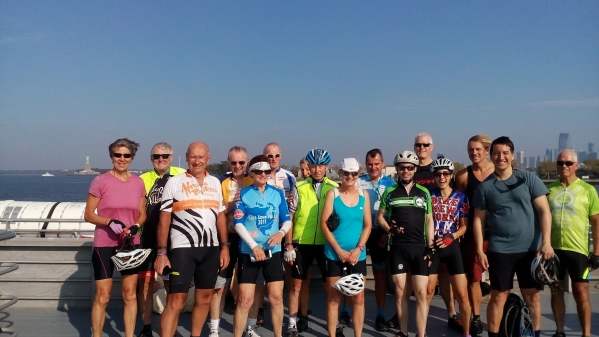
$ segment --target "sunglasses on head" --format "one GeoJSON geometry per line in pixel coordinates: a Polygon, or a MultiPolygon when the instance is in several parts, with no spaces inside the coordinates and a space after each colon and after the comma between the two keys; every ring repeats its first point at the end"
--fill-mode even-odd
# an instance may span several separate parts
{"type": "Polygon", "coordinates": [[[397,166],[398,171],[413,171],[415,168],[415,166],[411,165],[403,166],[399,165],[401,166],[397,166]]]}
{"type": "Polygon", "coordinates": [[[430,147],[431,144],[429,143],[415,143],[414,146],[417,147],[423,147],[427,148],[430,147]]]}
{"type": "Polygon", "coordinates": [[[342,171],[342,175],[345,177],[350,177],[348,176],[354,177],[358,176],[358,172],[354,172],[342,171]]]}
{"type": "Polygon", "coordinates": [[[272,159],[281,157],[280,156],[280,154],[276,154],[272,155],[274,154],[271,154],[267,155],[267,158],[272,159]]]}
{"type": "Polygon", "coordinates": [[[245,165],[246,161],[230,161],[230,165],[233,166],[239,165],[241,166],[245,165]]]}
{"type": "Polygon", "coordinates": [[[172,155],[170,154],[152,154],[152,158],[153,160],[157,160],[161,158],[165,160],[169,158],[172,155]]]}
{"type": "Polygon", "coordinates": [[[558,160],[556,165],[560,167],[565,165],[565,166],[569,167],[575,164],[575,162],[571,161],[562,161],[558,160]]]}
{"type": "Polygon", "coordinates": [[[132,158],[132,154],[130,153],[119,153],[113,152],[112,155],[113,158],[125,158],[127,159],[132,158]]]}
{"type": "Polygon", "coordinates": [[[252,170],[252,174],[253,173],[256,175],[260,175],[264,174],[267,175],[271,174],[272,170],[252,170]]]}
{"type": "Polygon", "coordinates": [[[447,177],[451,176],[451,173],[446,171],[441,171],[443,172],[435,172],[434,175],[435,177],[439,177],[444,176],[442,177],[447,177]]]}

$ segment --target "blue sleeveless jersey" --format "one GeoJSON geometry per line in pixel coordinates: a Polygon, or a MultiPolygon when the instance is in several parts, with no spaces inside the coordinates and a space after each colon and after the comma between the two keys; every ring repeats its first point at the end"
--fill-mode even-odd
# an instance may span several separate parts
{"type": "MultiPolygon", "coordinates": [[[[234,218],[235,225],[242,224],[247,230],[256,243],[266,250],[270,250],[274,253],[281,251],[281,244],[271,247],[267,243],[270,236],[276,233],[280,229],[280,225],[286,221],[290,221],[290,216],[287,204],[283,190],[266,184],[264,192],[260,192],[254,184],[244,188],[240,192],[240,199],[235,203],[234,218]]],[[[240,240],[240,251],[244,254],[251,254],[251,248],[242,240],[240,240]]]]}
{"type": "MultiPolygon", "coordinates": [[[[339,225],[332,233],[340,247],[347,251],[354,249],[358,244],[363,227],[364,205],[365,200],[364,196],[360,195],[358,203],[354,207],[349,207],[345,205],[340,196],[335,197],[333,204],[333,208],[339,219],[339,225]]],[[[327,242],[324,248],[326,258],[332,260],[339,260],[337,255],[327,242]]],[[[361,261],[366,259],[366,252],[364,248],[361,253],[359,259],[361,261]]]]}

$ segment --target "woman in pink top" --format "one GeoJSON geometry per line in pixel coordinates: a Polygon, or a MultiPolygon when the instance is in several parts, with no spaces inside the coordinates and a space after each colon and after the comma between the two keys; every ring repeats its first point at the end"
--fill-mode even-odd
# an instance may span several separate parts
{"type": "MultiPolygon", "coordinates": [[[[92,329],[94,337],[102,337],[106,309],[111,294],[114,265],[111,259],[122,242],[122,238],[130,232],[132,227],[137,226],[144,223],[146,217],[145,206],[145,190],[142,180],[128,171],[129,166],[133,159],[139,145],[126,138],[121,138],[109,145],[109,154],[112,161],[113,167],[110,171],[96,177],[91,183],[85,209],[85,220],[96,225],[94,239],[92,260],[94,272],[96,290],[92,308],[92,329]]],[[[126,337],[133,337],[137,311],[136,293],[137,277],[137,269],[121,270],[122,280],[122,296],[124,304],[124,331],[126,337]]],[[[133,242],[139,244],[139,234],[137,234],[133,242]]]]}

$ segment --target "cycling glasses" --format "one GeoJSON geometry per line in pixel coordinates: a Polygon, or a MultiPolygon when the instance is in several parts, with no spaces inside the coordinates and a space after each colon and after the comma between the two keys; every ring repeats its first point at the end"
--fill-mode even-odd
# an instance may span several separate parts
{"type": "Polygon", "coordinates": [[[564,165],[568,167],[570,167],[574,165],[576,163],[572,161],[562,161],[558,160],[557,162],[557,166],[560,167],[564,166],[564,165]]]}
{"type": "Polygon", "coordinates": [[[172,155],[170,154],[152,154],[152,158],[153,160],[157,160],[161,158],[165,160],[169,158],[172,155]]]}
{"type": "Polygon", "coordinates": [[[119,153],[113,152],[112,155],[113,158],[124,158],[129,159],[133,157],[134,156],[130,153],[119,153]]]}

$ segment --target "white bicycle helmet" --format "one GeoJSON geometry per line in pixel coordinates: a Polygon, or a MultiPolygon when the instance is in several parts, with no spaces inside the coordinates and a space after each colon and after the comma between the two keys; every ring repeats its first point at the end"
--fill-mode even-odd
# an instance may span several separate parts
{"type": "Polygon", "coordinates": [[[119,251],[114,255],[111,258],[114,263],[117,270],[120,271],[135,268],[141,265],[151,253],[151,249],[142,249],[138,248],[133,250],[127,251],[119,251]]]}
{"type": "Polygon", "coordinates": [[[545,285],[554,286],[559,285],[559,260],[557,256],[547,260],[543,259],[542,255],[537,255],[533,260],[531,264],[531,275],[535,282],[545,285]]]}
{"type": "Polygon", "coordinates": [[[416,154],[412,151],[407,150],[396,154],[394,158],[394,165],[397,165],[403,163],[414,164],[412,165],[418,166],[419,164],[419,159],[416,154]]]}
{"type": "Polygon", "coordinates": [[[364,290],[364,276],[359,273],[353,273],[355,274],[350,274],[343,277],[339,278],[333,286],[333,287],[346,296],[354,296],[358,294],[364,290]]]}
{"type": "Polygon", "coordinates": [[[454,171],[454,163],[449,159],[444,157],[440,157],[433,161],[431,165],[431,171],[434,172],[441,170],[448,170],[452,172],[454,171]]]}

